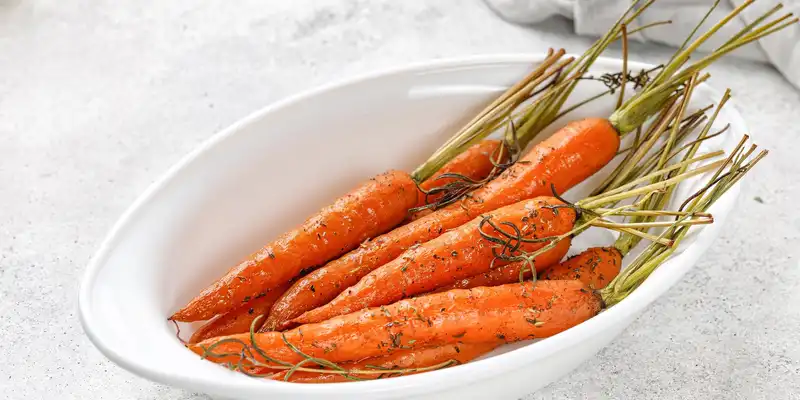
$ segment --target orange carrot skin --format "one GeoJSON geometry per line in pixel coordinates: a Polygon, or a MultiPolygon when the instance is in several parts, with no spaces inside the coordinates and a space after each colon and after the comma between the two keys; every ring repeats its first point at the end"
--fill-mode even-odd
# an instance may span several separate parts
{"type": "MultiPolygon", "coordinates": [[[[438,293],[453,289],[468,289],[481,286],[494,286],[512,283],[520,281],[520,271],[524,269],[523,279],[530,279],[531,275],[528,265],[524,262],[514,262],[470,277],[458,280],[454,283],[440,288],[434,291],[438,293]]],[[[571,238],[566,238],[556,244],[553,249],[538,256],[534,260],[534,265],[537,271],[541,271],[559,262],[567,253],[571,244],[571,238]]]]}
{"type": "Polygon", "coordinates": [[[594,247],[574,256],[563,262],[552,266],[541,272],[540,279],[548,279],[552,280],[571,279],[578,280],[584,283],[592,289],[602,289],[619,274],[623,258],[621,253],[616,247],[594,247]]]}
{"type": "MultiPolygon", "coordinates": [[[[400,299],[427,292],[454,282],[489,270],[495,251],[500,251],[499,246],[481,237],[480,224],[485,217],[481,216],[428,242],[410,249],[394,260],[368,274],[355,285],[347,289],[326,305],[307,312],[293,321],[301,324],[318,322],[365,308],[390,304],[400,299]]],[[[563,202],[553,197],[539,197],[504,207],[487,214],[497,226],[502,227],[504,223],[511,223],[520,229],[523,237],[531,239],[561,235],[572,229],[577,214],[570,208],[555,209],[551,207],[565,206],[563,202]]],[[[519,251],[531,252],[546,246],[544,242],[521,244],[519,251]]],[[[483,226],[483,232],[494,237],[501,236],[488,224],[483,226]]]]}
{"type": "MultiPolygon", "coordinates": [[[[293,364],[305,359],[285,344],[284,339],[306,354],[333,362],[355,361],[392,354],[402,349],[418,350],[432,345],[488,343],[497,340],[508,343],[528,339],[549,337],[572,327],[596,315],[603,305],[600,297],[581,282],[572,279],[517,283],[492,287],[481,287],[465,290],[458,289],[404,300],[385,307],[368,309],[336,317],[321,323],[305,325],[283,332],[258,333],[254,335],[255,342],[263,352],[274,359],[293,364]]],[[[215,354],[227,354],[220,357],[207,357],[211,361],[219,363],[238,363],[243,344],[227,341],[218,344],[213,350],[215,354]]],[[[188,345],[189,349],[202,356],[205,349],[224,339],[235,339],[250,345],[249,333],[206,340],[198,344],[188,345]]],[[[259,352],[253,352],[256,360],[263,363],[267,362],[259,352]]]]}
{"type": "Polygon", "coordinates": [[[207,288],[187,305],[170,318],[179,321],[192,321],[203,320],[237,307],[259,293],[287,282],[304,270],[324,263],[356,247],[365,240],[393,228],[406,218],[408,208],[416,204],[418,188],[407,172],[389,171],[368,181],[323,209],[296,228],[284,234],[234,267],[224,276],[207,288]]]}
{"type": "MultiPolygon", "coordinates": [[[[468,344],[451,344],[426,348],[418,350],[400,350],[390,355],[380,357],[368,358],[358,362],[340,364],[339,366],[347,370],[356,370],[371,369],[370,366],[376,366],[387,369],[414,369],[434,366],[452,360],[460,364],[468,362],[495,349],[500,343],[496,341],[490,343],[468,344]]],[[[351,381],[341,375],[337,374],[327,374],[308,372],[296,372],[289,377],[288,381],[298,383],[334,383],[351,381]]],[[[377,379],[380,375],[376,374],[364,375],[354,374],[352,375],[363,380],[377,379]]],[[[275,380],[284,380],[286,372],[280,372],[269,377],[275,380]]],[[[381,378],[385,378],[391,373],[387,373],[381,378]]],[[[415,374],[407,373],[402,376],[415,374]]]]}
{"type": "MultiPolygon", "coordinates": [[[[462,175],[476,181],[484,179],[488,176],[495,167],[493,162],[506,163],[508,160],[509,153],[505,150],[500,154],[502,142],[500,140],[486,139],[470,147],[454,158],[433,175],[418,186],[425,190],[443,186],[456,180],[456,178],[441,178],[442,175],[453,173],[462,175]]],[[[436,202],[442,195],[430,195],[426,197],[424,192],[419,194],[417,207],[436,202]]]]}
{"type": "MultiPolygon", "coordinates": [[[[194,333],[188,343],[197,343],[210,338],[248,332],[250,331],[253,321],[258,317],[267,314],[276,300],[289,288],[287,283],[275,289],[271,290],[228,312],[218,316],[207,322],[196,331],[194,333]]],[[[259,323],[254,329],[258,330],[266,318],[261,318],[259,323]]]]}
{"type": "MultiPolygon", "coordinates": [[[[495,163],[504,163],[508,161],[509,152],[504,151],[500,154],[502,141],[498,140],[486,139],[472,146],[454,158],[427,180],[418,186],[426,191],[452,182],[457,178],[441,178],[443,174],[454,173],[463,175],[473,180],[478,181],[486,178],[495,167],[495,163]]],[[[313,298],[316,290],[312,280],[300,280],[274,306],[273,310],[269,313],[270,317],[265,321],[263,331],[282,330],[288,326],[287,322],[301,314],[304,310],[292,313],[291,307],[293,304],[307,302],[303,297],[313,298]]],[[[441,195],[431,195],[426,197],[425,193],[419,192],[416,208],[434,202],[439,199],[441,195]]],[[[417,219],[432,212],[431,210],[423,210],[413,214],[410,219],[417,219]]]]}
{"type": "Polygon", "coordinates": [[[472,196],[377,237],[355,250],[300,279],[275,305],[264,328],[280,330],[292,326],[291,320],[305,312],[325,304],[333,299],[345,289],[353,285],[370,272],[394,259],[413,245],[434,239],[446,231],[460,226],[483,213],[533,197],[551,194],[551,183],[561,194],[601,169],[614,157],[619,147],[619,137],[615,129],[606,119],[590,118],[569,123],[550,137],[538,144],[518,162],[507,169],[498,177],[473,192],[472,196]]]}

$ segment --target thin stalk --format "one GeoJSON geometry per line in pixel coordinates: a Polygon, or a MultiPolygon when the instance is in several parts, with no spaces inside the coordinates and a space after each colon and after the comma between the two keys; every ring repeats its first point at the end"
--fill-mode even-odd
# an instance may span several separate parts
{"type": "Polygon", "coordinates": [[[706,186],[688,198],[683,204],[691,203],[684,216],[673,222],[659,237],[674,240],[675,246],[668,248],[651,244],[635,260],[606,287],[598,292],[608,308],[623,300],[648,278],[647,277],[673,254],[690,230],[688,226],[682,226],[683,221],[690,218],[691,213],[704,212],[717,200],[721,197],[761,160],[768,154],[764,150],[747,163],[746,159],[754,151],[743,151],[744,141],[731,153],[740,155],[732,158],[732,163],[723,163],[719,170],[708,181],[706,186]]]}
{"type": "Polygon", "coordinates": [[[609,94],[613,94],[618,88],[624,90],[625,85],[630,82],[634,82],[634,89],[649,82],[649,74],[661,68],[661,66],[657,66],[648,70],[641,70],[637,75],[632,75],[629,73],[604,74],[600,79],[588,77],[584,78],[578,78],[581,80],[598,80],[606,84],[610,88],[606,90],[561,110],[560,112],[553,117],[553,120],[557,120],[575,110],[593,101],[601,98],[609,94]],[[610,76],[620,75],[619,82],[608,82],[604,78],[610,75],[610,76]]]}
{"type": "Polygon", "coordinates": [[[733,43],[739,39],[748,32],[752,30],[754,27],[759,25],[778,11],[783,8],[783,4],[779,3],[774,7],[748,25],[738,33],[730,38],[725,44],[729,44],[733,43]]]}
{"type": "Polygon", "coordinates": [[[680,68],[686,63],[693,52],[702,44],[745,9],[752,4],[753,0],[747,0],[727,15],[710,29],[676,54],[646,89],[629,100],[608,119],[621,132],[628,132],[640,125],[656,110],[660,109],[664,103],[680,85],[693,75],[697,73],[722,56],[738,48],[763,37],[776,32],[799,21],[790,14],[769,22],[763,22],[776,11],[771,10],[761,16],[753,23],[740,30],[734,37],[708,55],[695,62],[679,72],[680,68]]]}
{"type": "Polygon", "coordinates": [[[662,133],[665,132],[679,110],[679,104],[673,103],[665,108],[666,111],[661,114],[659,118],[648,130],[647,138],[642,146],[632,155],[631,160],[613,179],[611,184],[614,185],[625,179],[631,175],[636,165],[648,154],[659,139],[662,133]]]}
{"type": "Polygon", "coordinates": [[[610,43],[615,40],[621,33],[621,24],[630,24],[646,9],[652,4],[654,0],[649,0],[639,6],[642,0],[635,0],[604,36],[599,39],[574,63],[565,70],[565,82],[562,82],[553,90],[559,94],[546,102],[541,103],[538,107],[528,109],[528,111],[518,122],[523,140],[530,141],[539,132],[552,123],[569,96],[579,81],[570,78],[583,76],[589,68],[610,43]]]}
{"type": "Polygon", "coordinates": [[[624,99],[625,87],[628,68],[627,69],[628,59],[628,40],[627,27],[624,23],[621,25],[622,43],[622,82],[620,86],[620,91],[615,110],[621,107],[623,103],[624,99]]]}
{"type": "Polygon", "coordinates": [[[656,191],[664,190],[670,186],[680,182],[691,177],[696,176],[715,169],[722,165],[723,161],[720,161],[699,167],[691,171],[685,173],[657,183],[630,190],[622,193],[606,196],[602,196],[594,200],[587,202],[577,202],[581,207],[590,209],[640,195],[656,191]]]}
{"type": "MultiPolygon", "coordinates": [[[[469,128],[478,125],[479,122],[509,100],[514,100],[523,97],[531,90],[530,83],[536,80],[549,68],[565,54],[565,49],[560,49],[556,52],[550,47],[542,63],[535,68],[519,81],[510,87],[502,94],[469,121],[464,128],[469,128]]],[[[457,141],[457,135],[452,137],[445,142],[446,145],[457,141]]]]}
{"type": "MultiPolygon", "coordinates": [[[[634,223],[617,223],[612,221],[600,220],[593,223],[593,226],[612,229],[619,229],[623,228],[628,229],[634,229],[651,228],[675,226],[675,221],[636,222],[634,223]]],[[[686,226],[697,225],[712,224],[714,221],[710,218],[697,218],[695,219],[689,219],[683,220],[676,226],[686,226]]]]}
{"type": "Polygon", "coordinates": [[[633,188],[638,185],[649,181],[662,175],[667,172],[679,169],[685,166],[724,155],[724,151],[718,150],[713,152],[707,153],[685,161],[671,165],[662,169],[640,177],[617,187],[617,188],[607,191],[599,195],[586,198],[581,201],[585,202],[591,202],[612,195],[624,192],[633,188]]]}
{"type": "Polygon", "coordinates": [[[623,160],[604,180],[601,184],[596,187],[590,196],[596,196],[607,191],[608,188],[617,186],[628,178],[641,160],[650,150],[657,140],[661,132],[665,129],[673,115],[673,107],[667,107],[660,113],[656,119],[645,132],[644,137],[640,139],[637,129],[637,136],[634,144],[636,150],[628,153],[623,160]]]}
{"type": "Polygon", "coordinates": [[[494,123],[502,123],[502,119],[524,100],[533,89],[547,80],[569,64],[572,59],[560,60],[564,53],[563,48],[548,57],[535,69],[519,82],[511,87],[474,118],[442,146],[424,163],[412,172],[412,177],[416,182],[421,183],[435,173],[445,164],[468,147],[492,133],[496,127],[494,123]]]}
{"type": "MultiPolygon", "coordinates": [[[[661,158],[661,154],[665,152],[666,148],[666,142],[660,146],[659,150],[652,154],[648,155],[642,163],[634,168],[633,175],[640,175],[644,173],[648,173],[656,169],[661,158]]],[[[700,125],[705,122],[707,117],[703,116],[703,117],[690,121],[682,127],[676,139],[676,142],[681,142],[700,125]]],[[[669,162],[675,155],[679,153],[678,149],[666,157],[666,162],[669,162]]]]}
{"type": "Polygon", "coordinates": [[[608,229],[614,230],[622,233],[627,235],[627,237],[638,237],[663,246],[670,247],[674,245],[674,242],[670,240],[658,237],[658,236],[647,233],[634,228],[618,227],[609,226],[608,229]]]}
{"type": "MultiPolygon", "coordinates": [[[[658,21],[643,25],[629,31],[628,32],[629,36],[639,32],[653,27],[672,24],[673,20],[665,20],[661,21],[658,21]]],[[[621,34],[614,38],[616,40],[620,39],[622,36],[621,34]]]]}
{"type": "MultiPolygon", "coordinates": [[[[665,144],[665,148],[663,152],[661,152],[661,157],[657,165],[657,169],[662,169],[666,164],[668,154],[677,141],[680,127],[680,124],[673,124],[672,128],[670,131],[670,135],[665,144]]],[[[680,104],[677,120],[682,120],[690,101],[699,76],[695,73],[689,81],[684,90],[683,100],[680,104]]]]}
{"type": "MultiPolygon", "coordinates": [[[[713,218],[712,214],[700,212],[677,211],[667,210],[635,210],[629,211],[619,211],[614,214],[617,216],[652,216],[656,217],[667,216],[686,216],[700,218],[713,218]]],[[[605,208],[598,208],[593,211],[600,213],[608,212],[611,209],[605,208]]]]}
{"type": "MultiPolygon", "coordinates": [[[[673,64],[679,55],[681,51],[683,51],[695,35],[699,29],[707,20],[719,4],[720,0],[716,0],[708,10],[701,20],[697,23],[693,29],[678,49],[673,55],[668,62],[668,64],[673,64]]],[[[652,87],[659,84],[669,75],[667,71],[662,70],[662,73],[657,76],[651,83],[652,87]]]]}

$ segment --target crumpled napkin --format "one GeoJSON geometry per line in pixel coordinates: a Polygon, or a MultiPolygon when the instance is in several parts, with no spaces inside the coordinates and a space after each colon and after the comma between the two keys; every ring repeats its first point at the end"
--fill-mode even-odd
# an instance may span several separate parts
{"type": "MultiPolygon", "coordinates": [[[[576,34],[600,37],[630,5],[631,0],[484,0],[496,13],[509,22],[520,24],[534,24],[554,16],[560,15],[573,20],[576,34]]],[[[680,46],[712,4],[714,0],[658,0],[639,17],[632,28],[658,21],[672,20],[672,24],[645,30],[632,36],[632,40],[654,42],[676,47],[680,46]]],[[[800,88],[800,27],[795,25],[734,51],[731,56],[769,63],[779,70],[795,87],[800,88]]],[[[699,51],[709,51],[723,43],[725,39],[777,4],[779,0],[759,0],[739,15],[737,19],[729,23],[701,47],[699,51]]],[[[708,29],[745,0],[723,0],[700,30],[708,29]]],[[[800,13],[800,0],[784,0],[784,12],[800,13]]]]}

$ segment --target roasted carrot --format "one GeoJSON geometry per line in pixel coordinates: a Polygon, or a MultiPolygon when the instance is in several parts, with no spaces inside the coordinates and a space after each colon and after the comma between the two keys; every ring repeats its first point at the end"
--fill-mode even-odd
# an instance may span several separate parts
{"type": "MultiPolygon", "coordinates": [[[[620,272],[622,255],[615,247],[594,247],[569,258],[563,262],[547,266],[540,263],[534,263],[539,272],[539,279],[554,280],[579,280],[592,289],[601,289],[620,272]]],[[[529,279],[531,275],[529,266],[524,262],[515,262],[491,270],[484,273],[461,279],[452,284],[436,290],[435,292],[441,292],[453,289],[467,289],[482,286],[493,286],[507,284],[519,281],[521,272],[523,279],[529,279]]],[[[568,246],[568,241],[560,241],[558,246],[568,246]]]]}
{"type": "MultiPolygon", "coordinates": [[[[486,139],[472,146],[454,158],[427,180],[419,185],[421,192],[418,203],[417,208],[436,203],[442,198],[448,185],[460,180],[467,182],[477,182],[486,179],[494,172],[499,171],[499,166],[507,162],[510,155],[509,151],[503,147],[501,140],[486,139]]],[[[409,219],[413,220],[434,212],[429,209],[423,209],[412,214],[409,219]]]]}
{"type": "Polygon", "coordinates": [[[472,193],[470,197],[407,224],[365,243],[357,249],[298,280],[274,306],[262,330],[283,329],[290,325],[292,319],[306,312],[329,302],[345,289],[353,285],[373,270],[394,259],[413,245],[424,243],[485,213],[527,199],[551,193],[551,184],[560,193],[567,190],[602,168],[615,156],[619,146],[619,135],[606,120],[594,119],[585,119],[571,123],[537,145],[518,162],[507,169],[498,177],[472,193]]]}
{"type": "MultiPolygon", "coordinates": [[[[491,133],[520,103],[532,97],[539,86],[573,60],[560,60],[564,53],[563,49],[557,52],[550,51],[547,58],[528,75],[508,90],[443,146],[427,161],[410,174],[398,171],[390,171],[365,183],[308,219],[303,225],[284,234],[235,266],[169,318],[178,321],[195,321],[209,318],[237,307],[259,293],[289,281],[303,271],[320,265],[353,249],[365,240],[395,227],[408,216],[408,211],[418,204],[418,184],[425,181],[450,160],[491,133]]],[[[485,165],[485,161],[460,160],[459,166],[468,169],[477,166],[485,165]]]]}
{"type": "MultiPolygon", "coordinates": [[[[529,265],[523,261],[518,261],[492,269],[476,275],[458,280],[450,285],[444,286],[434,291],[435,293],[444,292],[453,289],[468,289],[481,286],[496,286],[520,281],[520,272],[523,272],[523,279],[529,279],[531,276],[529,265]]],[[[535,268],[540,271],[557,263],[566,255],[571,244],[571,238],[566,238],[558,243],[553,249],[537,257],[534,261],[535,268]],[[548,258],[543,257],[547,255],[553,256],[548,258]]]]}
{"type": "Polygon", "coordinates": [[[580,323],[597,314],[602,306],[601,298],[579,281],[529,281],[493,287],[482,287],[466,290],[456,290],[403,300],[388,306],[368,309],[336,317],[321,323],[305,325],[285,332],[257,333],[253,335],[243,334],[211,339],[187,346],[193,351],[217,363],[239,363],[244,349],[247,356],[259,364],[276,366],[276,362],[295,364],[309,357],[319,358],[336,363],[390,355],[404,349],[418,350],[433,345],[486,343],[495,341],[512,342],[527,339],[548,337],[580,323]]]}
{"type": "Polygon", "coordinates": [[[265,320],[264,316],[268,313],[274,303],[290,285],[284,284],[259,296],[224,314],[222,314],[208,321],[194,332],[188,343],[196,343],[210,338],[248,332],[251,328],[253,321],[260,316],[261,317],[255,329],[259,329],[265,320]]]}
{"type": "Polygon", "coordinates": [[[352,249],[365,240],[392,228],[406,217],[408,208],[417,203],[417,190],[415,182],[405,173],[400,171],[390,171],[374,178],[342,197],[307,220],[299,227],[289,231],[241,262],[170,318],[179,321],[191,321],[204,320],[242,305],[259,293],[287,282],[310,266],[319,265],[352,249]]]}
{"type": "Polygon", "coordinates": [[[615,247],[592,247],[576,255],[561,263],[551,266],[540,273],[540,279],[555,280],[571,279],[581,281],[589,287],[593,289],[603,289],[612,279],[616,277],[620,270],[623,256],[621,252],[615,247]]]}
{"type": "Polygon", "coordinates": [[[392,354],[380,357],[368,358],[358,362],[340,364],[340,367],[348,371],[367,371],[372,373],[367,374],[349,373],[347,378],[344,374],[305,372],[295,372],[286,379],[287,371],[282,371],[269,377],[275,380],[284,380],[297,383],[327,383],[346,382],[354,379],[367,380],[408,375],[423,372],[427,369],[434,368],[438,365],[449,366],[465,363],[491,351],[500,345],[499,340],[489,343],[467,344],[450,344],[425,348],[417,350],[399,350],[392,354]],[[386,370],[382,375],[380,370],[386,370]],[[409,372],[395,372],[399,370],[409,372]]]}
{"type": "MultiPolygon", "coordinates": [[[[501,149],[502,141],[490,139],[485,139],[469,148],[454,158],[432,176],[419,185],[423,191],[428,191],[437,187],[443,186],[458,179],[450,175],[457,174],[473,180],[480,180],[486,178],[495,167],[495,163],[503,163],[507,161],[509,155],[508,151],[501,149]]],[[[419,197],[419,201],[417,206],[422,206],[434,202],[442,195],[438,194],[431,194],[427,199],[424,192],[419,197]]]]}

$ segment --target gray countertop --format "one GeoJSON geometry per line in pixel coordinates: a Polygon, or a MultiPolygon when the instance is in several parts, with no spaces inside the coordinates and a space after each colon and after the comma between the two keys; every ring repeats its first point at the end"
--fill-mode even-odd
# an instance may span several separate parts
{"type": "MultiPolygon", "coordinates": [[[[0,356],[0,394],[12,399],[63,398],[88,399],[205,399],[200,395],[151,383],[124,371],[105,359],[82,334],[76,311],[78,282],[90,257],[118,216],[145,188],[179,158],[214,133],[256,109],[291,94],[334,80],[417,61],[483,53],[541,52],[551,45],[582,53],[591,40],[574,36],[567,20],[555,20],[530,29],[510,25],[495,17],[481,1],[229,1],[97,1],[0,0],[0,356]]],[[[727,60],[711,68],[714,86],[730,86],[756,142],[773,152],[749,177],[737,213],[716,245],[687,277],[656,303],[615,342],[577,370],[526,399],[576,398],[743,399],[800,398],[800,280],[797,202],[800,197],[800,130],[794,124],[800,116],[800,96],[773,68],[748,62],[727,60]]],[[[632,44],[632,59],[653,62],[664,61],[671,51],[661,47],[632,44]]]]}

